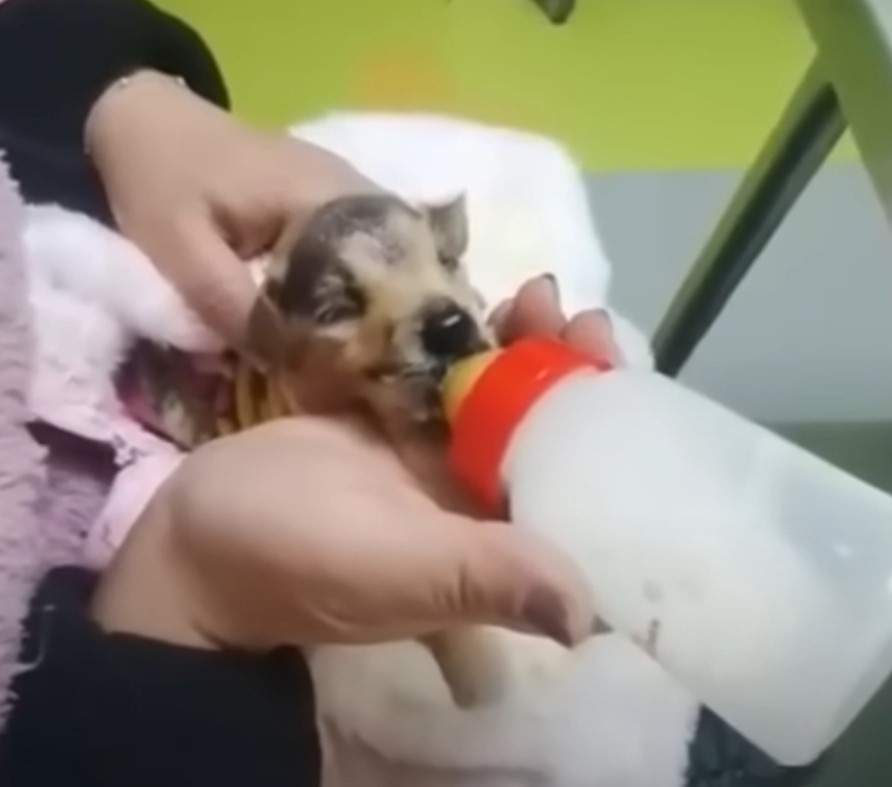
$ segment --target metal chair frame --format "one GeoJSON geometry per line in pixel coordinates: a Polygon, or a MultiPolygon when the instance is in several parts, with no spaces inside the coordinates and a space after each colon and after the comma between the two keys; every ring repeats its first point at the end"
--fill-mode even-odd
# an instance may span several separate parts
{"type": "Polygon", "coordinates": [[[892,0],[797,0],[798,7],[813,39],[817,53],[770,136],[752,164],[674,298],[654,337],[657,368],[666,375],[677,376],[819,168],[823,165],[846,128],[850,129],[869,177],[882,204],[887,220],[892,226],[892,0]]]}

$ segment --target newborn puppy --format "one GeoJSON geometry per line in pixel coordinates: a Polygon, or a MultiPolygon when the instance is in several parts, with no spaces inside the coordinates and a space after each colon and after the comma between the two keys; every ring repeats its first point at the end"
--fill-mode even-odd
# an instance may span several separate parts
{"type": "Polygon", "coordinates": [[[322,206],[298,232],[288,231],[265,263],[261,263],[262,291],[248,329],[248,349],[278,377],[293,406],[304,412],[327,412],[365,407],[384,428],[400,430],[435,427],[443,423],[438,388],[447,368],[459,359],[494,346],[494,338],[483,313],[483,304],[471,286],[460,261],[468,242],[468,229],[463,197],[438,206],[413,207],[393,195],[367,195],[340,198],[322,206]]]}

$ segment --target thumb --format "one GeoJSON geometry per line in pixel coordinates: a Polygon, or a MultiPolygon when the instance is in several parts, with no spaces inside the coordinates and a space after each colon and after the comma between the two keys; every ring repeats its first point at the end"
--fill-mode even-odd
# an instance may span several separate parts
{"type": "Polygon", "coordinates": [[[559,294],[554,276],[545,275],[530,280],[522,285],[511,303],[511,307],[501,317],[501,322],[496,329],[503,344],[509,344],[521,337],[534,336],[558,336],[567,324],[561,309],[559,294]]]}
{"type": "Polygon", "coordinates": [[[176,250],[175,264],[168,274],[182,295],[208,325],[223,336],[232,345],[238,346],[243,343],[250,313],[258,294],[258,288],[252,278],[247,264],[237,256],[222,238],[219,231],[209,219],[200,219],[186,224],[176,250]]]}
{"type": "Polygon", "coordinates": [[[502,522],[481,522],[453,514],[443,514],[445,521],[439,530],[445,543],[437,544],[429,529],[423,529],[429,547],[437,552],[431,556],[426,615],[439,626],[462,624],[497,625],[523,632],[543,635],[567,646],[575,645],[594,632],[595,612],[588,584],[573,561],[558,549],[534,535],[502,522]]]}

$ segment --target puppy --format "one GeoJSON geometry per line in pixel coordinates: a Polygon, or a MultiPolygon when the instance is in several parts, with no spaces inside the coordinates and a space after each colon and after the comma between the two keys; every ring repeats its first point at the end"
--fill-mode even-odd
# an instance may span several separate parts
{"type": "Polygon", "coordinates": [[[463,197],[435,206],[413,207],[395,196],[382,194],[340,198],[320,208],[298,234],[295,230],[286,233],[266,264],[262,293],[250,321],[247,348],[284,379],[284,389],[303,412],[322,412],[360,407],[368,410],[381,425],[400,431],[409,428],[435,428],[443,423],[438,387],[448,367],[461,358],[494,347],[495,339],[485,319],[482,302],[472,288],[461,263],[469,238],[463,197]]]}

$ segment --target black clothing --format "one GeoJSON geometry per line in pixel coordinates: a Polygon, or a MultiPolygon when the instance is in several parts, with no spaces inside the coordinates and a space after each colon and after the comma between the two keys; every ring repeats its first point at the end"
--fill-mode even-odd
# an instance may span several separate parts
{"type": "Polygon", "coordinates": [[[72,567],[50,571],[34,598],[27,624],[24,661],[35,666],[18,677],[14,685],[17,701],[0,746],[0,784],[9,787],[314,787],[319,783],[320,757],[309,673],[294,651],[286,649],[263,657],[179,647],[135,636],[104,634],[86,613],[96,578],[89,572],[72,567]]]}
{"type": "Polygon", "coordinates": [[[94,101],[112,82],[142,66],[182,77],[194,92],[227,109],[230,101],[219,68],[205,43],[190,27],[144,0],[7,0],[0,4],[0,145],[27,201],[56,203],[83,212],[110,224],[109,210],[100,185],[84,153],[83,128],[94,101]]]}

